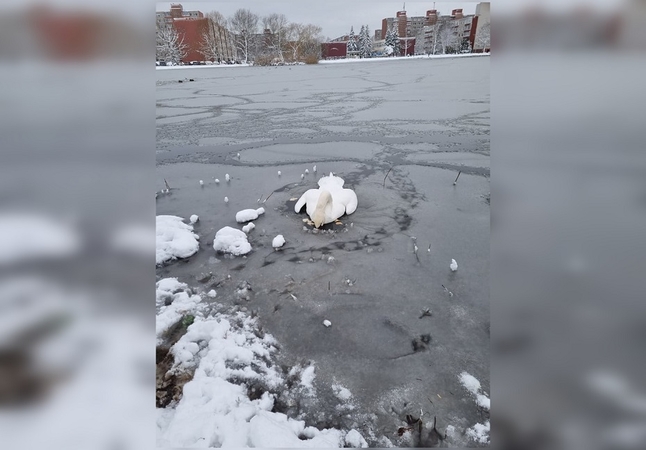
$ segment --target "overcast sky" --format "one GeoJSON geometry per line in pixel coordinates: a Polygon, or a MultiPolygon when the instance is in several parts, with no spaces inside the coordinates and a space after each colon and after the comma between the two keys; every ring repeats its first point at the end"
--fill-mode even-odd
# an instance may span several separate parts
{"type": "MultiPolygon", "coordinates": [[[[348,34],[352,25],[356,34],[362,25],[368,25],[370,30],[374,35],[374,29],[381,29],[381,22],[383,18],[392,17],[404,6],[404,1],[362,0],[332,0],[310,1],[280,0],[226,0],[218,2],[185,2],[179,1],[171,3],[181,3],[185,10],[198,10],[204,13],[211,11],[218,11],[228,18],[239,8],[245,8],[262,17],[274,13],[284,14],[290,22],[309,23],[322,27],[324,37],[333,38],[348,34]]],[[[461,8],[465,14],[474,14],[477,2],[438,2],[434,3],[441,14],[450,14],[452,9],[461,8]]],[[[407,16],[424,16],[427,10],[433,9],[433,1],[405,1],[407,16]]],[[[171,2],[159,2],[156,6],[158,11],[169,11],[171,2]]]]}

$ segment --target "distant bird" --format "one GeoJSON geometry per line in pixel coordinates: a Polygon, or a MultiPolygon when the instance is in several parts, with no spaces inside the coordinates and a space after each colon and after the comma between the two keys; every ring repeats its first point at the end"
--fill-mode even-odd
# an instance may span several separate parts
{"type": "Polygon", "coordinates": [[[240,158],[240,154],[238,151],[237,156],[239,158],[240,158]]]}
{"type": "Polygon", "coordinates": [[[203,186],[204,184],[203,180],[199,180],[200,185],[203,186]]]}
{"type": "Polygon", "coordinates": [[[301,174],[301,179],[303,180],[305,176],[304,174],[301,174]]]}
{"type": "Polygon", "coordinates": [[[295,212],[299,213],[303,206],[306,205],[306,210],[317,229],[324,224],[333,222],[344,214],[351,214],[356,210],[358,203],[357,196],[353,190],[343,188],[344,180],[331,174],[323,177],[318,181],[319,189],[310,189],[302,195],[295,205],[295,212]]]}
{"type": "Polygon", "coordinates": [[[282,175],[281,171],[280,170],[277,172],[279,177],[282,175]]]}
{"type": "Polygon", "coordinates": [[[228,203],[229,201],[228,197],[225,196],[224,199],[225,203],[228,203]]]}
{"type": "Polygon", "coordinates": [[[313,167],[313,172],[315,172],[316,174],[317,170],[317,166],[315,164],[313,167]]]}
{"type": "Polygon", "coordinates": [[[309,174],[309,169],[305,169],[305,174],[309,174]]]}
{"type": "Polygon", "coordinates": [[[450,268],[453,272],[457,271],[458,267],[458,265],[455,259],[452,259],[452,263],[450,264],[450,268]]]}
{"type": "Polygon", "coordinates": [[[220,182],[220,180],[216,178],[215,181],[216,184],[219,184],[220,182]]]}
{"type": "Polygon", "coordinates": [[[228,173],[226,174],[225,175],[225,181],[228,182],[230,181],[230,177],[228,173]]]}

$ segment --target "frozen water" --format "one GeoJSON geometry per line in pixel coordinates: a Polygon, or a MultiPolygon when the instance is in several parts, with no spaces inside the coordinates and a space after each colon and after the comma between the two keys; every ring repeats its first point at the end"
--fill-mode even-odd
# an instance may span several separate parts
{"type": "MultiPolygon", "coordinates": [[[[167,178],[173,188],[172,194],[157,197],[158,214],[200,215],[199,235],[205,243],[220,228],[237,226],[234,213],[265,197],[262,227],[246,237],[254,251],[237,258],[200,251],[186,262],[157,268],[158,276],[193,280],[197,274],[213,271],[213,280],[204,285],[204,293],[219,285],[217,300],[223,309],[240,303],[234,293],[239,281],[248,280],[255,295],[241,302],[280,343],[280,356],[289,366],[311,360],[316,366],[315,385],[321,389],[316,407],[306,404],[297,412],[314,425],[318,414],[337,418],[345,431],[367,422],[374,436],[361,427],[356,429],[374,447],[403,444],[392,432],[405,422],[405,414],[433,407],[440,431],[452,425],[455,447],[475,444],[465,434],[476,424],[486,425],[476,396],[456,386],[463,370],[478,376],[483,397],[489,386],[489,57],[384,61],[373,64],[337,64],[268,68],[256,67],[182,72],[196,78],[189,92],[178,89],[171,71],[159,71],[158,101],[163,106],[204,108],[210,98],[219,105],[209,110],[212,118],[158,125],[158,192],[167,178]],[[334,172],[356,193],[359,205],[353,215],[315,230],[302,222],[308,215],[294,213],[294,202],[308,189],[299,176],[315,164],[320,173],[334,172]],[[330,386],[339,384],[349,389],[355,409],[341,416],[336,409],[340,402],[330,386]],[[225,173],[238,180],[235,187],[225,184],[200,186],[194,181],[225,173]],[[426,349],[413,353],[410,342],[428,333],[432,338],[426,349]],[[273,252],[272,240],[278,233],[290,237],[289,246],[273,252]],[[452,259],[463,261],[458,274],[446,269],[452,259]],[[428,393],[440,394],[434,406],[427,401],[428,393]],[[270,109],[270,103],[302,106],[270,109]],[[432,308],[433,316],[420,318],[422,310],[432,308]],[[326,319],[335,325],[329,329],[321,325],[326,319]],[[442,284],[454,294],[450,302],[442,284]],[[249,104],[244,108],[230,108],[230,104],[249,104]],[[228,205],[219,202],[226,195],[231,199],[228,205]],[[457,184],[452,186],[458,171],[462,171],[457,184]],[[414,251],[414,245],[431,251],[414,251]],[[195,102],[184,106],[181,98],[195,102]],[[315,130],[304,134],[295,130],[315,130]]],[[[257,416],[250,423],[264,428],[268,421],[257,416]]]]}

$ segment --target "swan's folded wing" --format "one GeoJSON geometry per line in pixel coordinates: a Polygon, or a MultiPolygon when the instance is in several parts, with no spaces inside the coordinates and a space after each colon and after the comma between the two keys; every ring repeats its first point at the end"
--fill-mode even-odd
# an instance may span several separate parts
{"type": "Polygon", "coordinates": [[[353,190],[349,189],[343,189],[345,204],[345,210],[346,214],[352,214],[356,209],[358,205],[358,200],[356,194],[353,190]]]}
{"type": "Polygon", "coordinates": [[[294,209],[296,213],[299,213],[304,205],[312,198],[314,194],[318,192],[318,189],[310,189],[304,193],[296,203],[294,209]]]}

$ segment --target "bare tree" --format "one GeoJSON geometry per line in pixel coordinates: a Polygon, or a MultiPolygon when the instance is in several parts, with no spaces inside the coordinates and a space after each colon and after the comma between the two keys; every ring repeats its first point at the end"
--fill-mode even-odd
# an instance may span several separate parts
{"type": "Polygon", "coordinates": [[[182,58],[186,57],[188,46],[184,43],[184,39],[179,34],[172,24],[158,24],[156,36],[156,56],[159,61],[171,62],[175,64],[179,64],[182,58]]]}
{"type": "Polygon", "coordinates": [[[477,31],[477,33],[475,38],[474,49],[481,49],[484,51],[490,48],[490,23],[487,23],[481,27],[477,31]]]}
{"type": "Polygon", "coordinates": [[[455,33],[451,22],[445,22],[440,28],[438,34],[438,40],[442,47],[442,53],[446,54],[448,49],[455,51],[455,49],[459,48],[459,40],[457,34],[455,33]]]}
{"type": "Polygon", "coordinates": [[[286,16],[283,14],[278,14],[274,13],[267,16],[262,19],[263,27],[271,32],[271,45],[281,61],[284,61],[283,51],[283,47],[286,41],[285,36],[287,30],[288,22],[286,16]]]}
{"type": "Polygon", "coordinates": [[[232,32],[236,35],[235,41],[236,47],[239,50],[243,57],[245,62],[248,61],[253,42],[254,37],[257,32],[259,17],[247,9],[238,9],[230,19],[229,22],[232,32]]]}
{"type": "Polygon", "coordinates": [[[285,47],[292,53],[290,58],[294,61],[299,59],[318,56],[320,49],[320,44],[322,40],[321,36],[322,28],[318,26],[310,24],[305,25],[301,24],[292,23],[287,26],[285,34],[285,47]]]}

